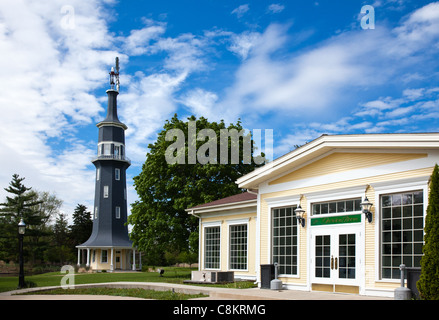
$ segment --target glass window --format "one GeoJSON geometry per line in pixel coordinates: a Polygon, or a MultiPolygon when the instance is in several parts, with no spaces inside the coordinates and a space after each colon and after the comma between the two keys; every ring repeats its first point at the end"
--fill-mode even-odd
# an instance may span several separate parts
{"type": "Polygon", "coordinates": [[[101,263],[107,263],[108,261],[108,251],[106,250],[102,250],[101,253],[101,263]]]}
{"type": "Polygon", "coordinates": [[[103,196],[104,198],[108,198],[109,196],[109,186],[104,186],[103,192],[103,196]]]}
{"type": "Polygon", "coordinates": [[[120,169],[116,168],[115,169],[115,180],[120,180],[120,169]]]}
{"type": "Polygon", "coordinates": [[[106,143],[108,144],[103,144],[103,154],[106,155],[110,155],[111,153],[111,144],[110,144],[106,143]]]}
{"type": "Polygon", "coordinates": [[[94,219],[97,219],[98,217],[98,208],[96,205],[94,213],[94,219]]]}
{"type": "Polygon", "coordinates": [[[229,261],[230,269],[241,270],[247,270],[247,224],[242,224],[240,225],[231,225],[229,230],[230,238],[230,251],[229,256],[230,262],[229,261]]]}
{"type": "Polygon", "coordinates": [[[120,207],[115,207],[115,215],[116,219],[120,219],[120,207]]]}
{"type": "Polygon", "coordinates": [[[220,226],[216,226],[214,227],[207,227],[203,230],[205,230],[205,239],[204,243],[205,247],[205,269],[220,269],[220,226]]]}
{"type": "Polygon", "coordinates": [[[294,275],[298,275],[298,251],[297,220],[294,212],[296,206],[292,207],[273,209],[272,224],[272,259],[273,263],[277,262],[279,265],[279,274],[294,275]]]}
{"type": "Polygon", "coordinates": [[[415,191],[411,192],[383,195],[381,197],[381,277],[384,279],[400,279],[400,274],[399,265],[403,263],[408,267],[420,267],[420,260],[422,256],[423,236],[423,229],[424,225],[423,216],[423,191],[415,191]]]}
{"type": "Polygon", "coordinates": [[[361,211],[360,202],[361,204],[361,198],[356,198],[354,199],[340,200],[328,202],[316,203],[312,204],[312,215],[329,214],[341,213],[350,212],[361,211]]]}

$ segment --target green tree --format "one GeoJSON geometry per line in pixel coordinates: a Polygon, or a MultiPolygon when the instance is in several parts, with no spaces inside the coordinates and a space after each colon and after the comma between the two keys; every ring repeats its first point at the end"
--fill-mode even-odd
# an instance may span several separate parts
{"type": "MultiPolygon", "coordinates": [[[[90,236],[92,232],[93,224],[91,217],[91,212],[87,210],[86,206],[81,204],[77,204],[72,217],[73,219],[73,224],[69,226],[70,232],[70,246],[72,250],[76,250],[75,246],[79,245],[87,241],[90,236]]],[[[86,261],[85,260],[84,256],[82,261],[86,261]]],[[[83,254],[85,254],[85,250],[83,250],[83,254]]]]}
{"type": "Polygon", "coordinates": [[[424,254],[421,260],[421,274],[420,279],[417,283],[417,286],[422,298],[429,300],[439,300],[439,169],[436,163],[431,178],[430,185],[429,200],[427,210],[427,214],[425,222],[425,231],[423,251],[424,254]]]}
{"type": "Polygon", "coordinates": [[[4,189],[12,196],[6,196],[6,203],[0,203],[0,231],[2,238],[0,238],[0,259],[7,260],[13,260],[18,261],[18,247],[17,226],[21,218],[26,224],[26,235],[24,238],[25,257],[31,252],[33,252],[34,247],[31,238],[39,234],[38,227],[43,223],[42,219],[45,217],[38,211],[38,207],[43,202],[38,199],[38,194],[26,186],[21,182],[26,178],[20,178],[18,174],[14,174],[10,183],[9,187],[4,189]]]}
{"type": "MultiPolygon", "coordinates": [[[[127,221],[133,225],[131,238],[137,247],[153,259],[163,260],[164,252],[192,252],[197,249],[193,245],[190,251],[189,238],[191,233],[197,233],[198,219],[188,214],[185,209],[198,205],[242,192],[235,183],[236,179],[260,166],[253,162],[244,161],[244,140],[248,138],[251,143],[251,156],[255,148],[248,133],[237,141],[229,139],[225,142],[221,138],[221,131],[243,130],[240,121],[227,127],[223,122],[210,122],[203,117],[196,119],[193,115],[186,122],[178,119],[176,114],[172,119],[166,122],[155,143],[149,145],[150,151],[139,175],[134,178],[134,184],[140,200],[132,204],[131,214],[127,221]],[[178,158],[186,164],[170,163],[165,156],[169,154],[168,148],[179,140],[177,136],[171,141],[167,141],[166,134],[173,129],[179,129],[184,133],[185,141],[184,148],[175,151],[173,155],[183,154],[183,158],[178,158]],[[196,132],[198,136],[203,129],[212,129],[215,137],[206,136],[190,141],[189,132],[190,123],[196,124],[196,132]],[[189,161],[191,148],[197,150],[199,155],[207,157],[216,155],[216,163],[209,162],[202,164],[198,161],[189,161]],[[232,163],[232,156],[239,146],[239,159],[238,163],[232,163]],[[225,156],[220,153],[226,142],[227,164],[220,158],[225,156]],[[214,148],[206,148],[207,144],[211,147],[214,140],[214,148]]],[[[257,163],[262,163],[260,158],[257,163]]]]}

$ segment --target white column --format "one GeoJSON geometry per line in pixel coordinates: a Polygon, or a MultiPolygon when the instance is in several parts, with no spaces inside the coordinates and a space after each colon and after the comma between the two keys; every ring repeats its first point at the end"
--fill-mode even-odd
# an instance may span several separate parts
{"type": "Polygon", "coordinates": [[[114,270],[113,263],[113,258],[114,260],[113,255],[114,248],[111,248],[111,260],[110,267],[110,271],[113,271],[114,270]]]}
{"type": "Polygon", "coordinates": [[[124,258],[123,260],[124,255],[124,251],[126,250],[122,249],[120,251],[120,259],[119,257],[120,261],[120,269],[123,270],[124,270],[123,267],[123,262],[124,258]]]}
{"type": "Polygon", "coordinates": [[[132,270],[135,271],[136,269],[135,254],[135,249],[133,249],[133,261],[132,270]]]}
{"type": "Polygon", "coordinates": [[[141,257],[141,253],[139,250],[138,254],[139,252],[139,268],[141,272],[142,270],[142,266],[141,257]]]}
{"type": "Polygon", "coordinates": [[[86,266],[90,266],[90,248],[87,248],[87,259],[86,266]]]}
{"type": "Polygon", "coordinates": [[[80,263],[80,258],[81,250],[82,249],[78,248],[78,255],[77,256],[78,260],[77,264],[79,267],[80,263]]]}

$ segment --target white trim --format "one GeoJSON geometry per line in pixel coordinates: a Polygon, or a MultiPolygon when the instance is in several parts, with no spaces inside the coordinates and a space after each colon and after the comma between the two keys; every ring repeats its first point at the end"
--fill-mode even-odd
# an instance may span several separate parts
{"type": "Polygon", "coordinates": [[[256,204],[256,199],[251,199],[253,200],[249,200],[231,203],[207,206],[198,208],[190,208],[185,210],[191,214],[195,213],[199,214],[218,211],[223,210],[232,210],[241,208],[254,207],[256,204]]]}
{"type": "Polygon", "coordinates": [[[380,201],[381,195],[386,194],[410,192],[417,190],[423,190],[424,227],[425,229],[425,221],[428,204],[428,193],[429,191],[428,184],[430,176],[422,176],[413,178],[388,181],[387,182],[371,184],[375,192],[375,213],[373,218],[375,221],[375,272],[375,282],[398,283],[401,281],[397,279],[380,279],[381,269],[381,205],[380,201]]]}
{"type": "Polygon", "coordinates": [[[393,149],[397,148],[408,149],[435,149],[439,148],[439,133],[416,133],[414,134],[370,134],[322,136],[271,162],[243,176],[236,181],[240,188],[257,188],[259,184],[269,179],[274,176],[279,175],[286,171],[285,168],[295,164],[299,165],[335,148],[344,148],[350,149],[354,148],[369,149],[373,148],[386,149],[393,149]]]}
{"type": "Polygon", "coordinates": [[[228,271],[241,272],[248,272],[249,270],[249,230],[249,218],[245,218],[243,219],[236,219],[228,220],[226,221],[227,227],[227,248],[226,252],[227,266],[226,270],[228,271]],[[246,261],[246,269],[233,269],[229,266],[231,265],[230,260],[230,227],[236,225],[246,225],[247,231],[247,240],[246,261]]]}
{"type": "Polygon", "coordinates": [[[270,185],[269,186],[268,181],[264,182],[260,187],[260,193],[262,194],[276,192],[293,189],[302,188],[320,185],[347,181],[351,180],[375,177],[380,175],[396,173],[407,171],[427,168],[432,167],[439,162],[439,152],[430,150],[422,153],[428,153],[427,157],[403,161],[369,167],[349,170],[322,175],[296,180],[270,185]]]}
{"type": "Polygon", "coordinates": [[[222,243],[221,239],[223,230],[222,225],[222,221],[213,221],[211,222],[202,222],[203,231],[203,242],[202,253],[203,259],[200,264],[202,264],[202,270],[206,270],[219,271],[221,270],[222,243]],[[219,263],[219,268],[206,268],[205,263],[206,255],[206,251],[205,244],[206,238],[205,229],[211,227],[219,227],[220,229],[220,238],[219,236],[220,241],[219,248],[220,246],[219,263]]]}
{"type": "MultiPolygon", "coordinates": [[[[294,195],[290,196],[286,196],[264,199],[267,203],[268,209],[268,239],[266,239],[268,244],[267,249],[267,255],[269,259],[268,263],[272,263],[272,249],[273,245],[272,240],[272,221],[273,209],[276,209],[284,207],[291,207],[295,206],[297,207],[300,203],[300,195],[294,195]]],[[[300,269],[300,261],[301,257],[300,242],[300,228],[303,228],[298,224],[296,225],[297,231],[297,274],[293,275],[279,274],[279,279],[280,277],[287,278],[301,278],[300,269]]]]}

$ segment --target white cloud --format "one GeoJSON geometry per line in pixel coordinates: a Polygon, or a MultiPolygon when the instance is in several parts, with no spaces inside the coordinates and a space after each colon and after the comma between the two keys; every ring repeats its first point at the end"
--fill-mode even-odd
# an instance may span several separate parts
{"type": "Polygon", "coordinates": [[[278,13],[282,12],[285,8],[285,6],[280,4],[273,4],[269,5],[268,9],[270,12],[275,14],[278,13]]]}
{"type": "Polygon", "coordinates": [[[228,49],[239,56],[245,60],[248,56],[251,50],[260,40],[261,34],[257,32],[246,31],[240,34],[233,34],[231,37],[231,44],[228,49]]]}
{"type": "Polygon", "coordinates": [[[232,14],[236,14],[237,17],[240,18],[247,12],[248,12],[250,8],[249,9],[249,4],[243,4],[236,8],[230,13],[232,14]]]}

